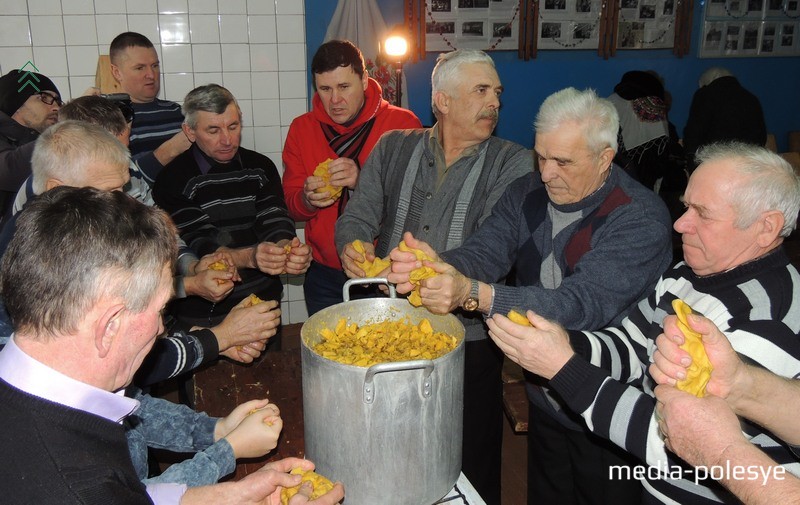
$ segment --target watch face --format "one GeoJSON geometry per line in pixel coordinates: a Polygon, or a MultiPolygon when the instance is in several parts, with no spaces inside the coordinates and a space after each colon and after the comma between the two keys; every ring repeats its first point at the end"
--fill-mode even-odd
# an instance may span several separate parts
{"type": "Polygon", "coordinates": [[[463,308],[468,311],[473,311],[477,309],[479,304],[479,303],[478,299],[474,298],[468,298],[463,304],[463,308]]]}

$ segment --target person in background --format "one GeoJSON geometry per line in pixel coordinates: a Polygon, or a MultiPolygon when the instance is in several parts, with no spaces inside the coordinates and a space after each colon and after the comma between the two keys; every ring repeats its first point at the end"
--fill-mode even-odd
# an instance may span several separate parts
{"type": "Polygon", "coordinates": [[[297,221],[306,221],[305,237],[312,250],[313,259],[304,280],[304,293],[308,314],[312,315],[322,309],[343,301],[342,290],[346,279],[334,242],[334,227],[358,181],[360,170],[381,135],[393,129],[421,128],[421,123],[412,112],[392,105],[383,99],[380,85],[367,74],[363,57],[359,49],[347,40],[332,40],[323,44],[314,55],[311,65],[315,89],[311,111],[293,120],[287,136],[283,152],[284,171],[283,180],[284,197],[291,217],[297,221]],[[345,188],[340,198],[335,199],[327,192],[316,192],[325,185],[323,178],[313,174],[318,165],[328,159],[332,160],[328,165],[331,186],[345,188]]]}
{"type": "Polygon", "coordinates": [[[657,180],[663,176],[663,163],[668,155],[669,137],[664,88],[658,78],[648,72],[640,71],[629,71],[624,74],[608,99],[614,106],[619,116],[620,124],[618,149],[615,159],[616,163],[631,174],[646,187],[653,189],[657,180]]]}
{"type": "MultiPolygon", "coordinates": [[[[172,273],[177,252],[176,231],[167,214],[154,207],[147,207],[121,192],[61,186],[41,195],[20,214],[18,229],[0,266],[0,289],[18,326],[12,339],[0,353],[0,421],[15,436],[0,439],[0,476],[8,503],[69,504],[97,505],[111,503],[145,504],[276,503],[282,486],[300,485],[300,477],[287,474],[292,468],[313,469],[313,463],[294,458],[274,462],[239,481],[199,487],[170,483],[143,484],[138,478],[126,444],[124,423],[139,406],[139,402],[122,394],[163,328],[160,315],[172,293],[172,273]]],[[[343,499],[343,488],[339,483],[331,491],[311,504],[330,505],[343,499]]],[[[270,429],[258,420],[274,411],[256,413],[256,419],[240,421],[254,430],[269,433],[270,429]]],[[[311,490],[305,485],[291,505],[306,503],[311,490]]],[[[174,429],[168,423],[162,429],[165,433],[174,429]]]]}
{"type": "Polygon", "coordinates": [[[703,146],[719,141],[739,141],[759,146],[766,146],[767,134],[764,116],[759,99],[741,85],[735,76],[727,69],[720,67],[712,67],[705,71],[699,79],[699,88],[693,96],[686,125],[684,130],[683,143],[687,160],[687,167],[693,170],[697,165],[694,154],[703,146]]]}
{"type": "Polygon", "coordinates": [[[190,143],[182,129],[183,117],[180,104],[157,98],[160,91],[160,64],[158,55],[151,41],[145,36],[135,32],[124,32],[113,39],[110,45],[109,54],[112,75],[119,83],[123,92],[129,95],[135,114],[130,136],[130,150],[133,159],[148,182],[153,184],[161,169],[190,147],[190,143]]]}
{"type": "MultiPolygon", "coordinates": [[[[175,285],[176,296],[180,298],[196,295],[216,302],[225,298],[233,288],[236,272],[209,270],[207,265],[222,259],[220,254],[209,255],[201,261],[179,238],[179,252],[177,273],[175,285]]],[[[123,145],[128,146],[132,122],[135,116],[133,110],[124,102],[114,102],[98,96],[83,96],[66,103],[59,113],[60,120],[77,120],[99,125],[114,135],[123,145]]],[[[151,188],[136,165],[132,162],[129,167],[130,179],[123,189],[126,193],[147,205],[154,205],[151,188]]],[[[20,202],[19,197],[14,207],[20,202]]]]}
{"type": "MultiPolygon", "coordinates": [[[[377,143],[362,170],[353,196],[336,224],[335,241],[345,273],[352,278],[365,277],[365,272],[355,263],[366,259],[352,247],[357,238],[364,244],[367,260],[386,256],[399,242],[405,230],[424,237],[441,250],[457,247],[479,227],[510,183],[533,169],[530,153],[520,145],[491,136],[499,119],[500,98],[503,88],[491,57],[482,51],[457,50],[440,55],[432,73],[432,105],[437,121],[433,128],[386,132],[377,143]]],[[[500,473],[503,417],[501,372],[503,356],[488,339],[483,319],[473,308],[457,313],[466,328],[462,470],[484,500],[492,505],[500,503],[500,473]]]]}
{"type": "Polygon", "coordinates": [[[27,80],[22,70],[12,70],[0,78],[0,227],[8,220],[15,195],[31,172],[31,158],[36,138],[48,127],[56,123],[62,102],[61,94],[54,83],[47,76],[30,71],[27,80]]]}
{"type": "MultiPolygon", "coordinates": [[[[60,110],[60,120],[70,122],[65,125],[59,124],[42,136],[46,139],[35,150],[33,174],[20,190],[20,196],[29,188],[30,198],[58,185],[114,189],[107,182],[127,179],[122,189],[144,203],[152,205],[147,184],[142,180],[129,176],[139,172],[134,165],[128,164],[129,178],[121,175],[121,160],[128,157],[127,150],[108,135],[102,135],[89,125],[96,124],[125,145],[130,127],[118,106],[104,98],[96,96],[82,96],[71,101],[60,110]]],[[[238,306],[222,322],[210,328],[200,326],[186,329],[171,328],[168,335],[158,340],[153,351],[144,362],[136,378],[137,385],[148,386],[187,372],[222,355],[247,364],[261,355],[269,338],[275,335],[280,321],[280,312],[275,301],[250,307],[238,306]]],[[[221,254],[208,255],[199,261],[193,253],[188,252],[179,256],[178,262],[190,255],[194,261],[187,268],[196,271],[196,275],[176,276],[176,294],[188,291],[188,295],[198,295],[221,300],[233,289],[232,273],[209,270],[207,265],[222,258],[221,254]]],[[[8,243],[15,232],[16,213],[0,234],[0,256],[4,253],[8,243]]],[[[0,339],[7,339],[14,329],[4,309],[0,313],[0,339]]]]}
{"type": "Polygon", "coordinates": [[[283,199],[280,178],[273,162],[265,156],[240,146],[241,134],[241,112],[234,96],[226,89],[214,83],[193,89],[187,95],[182,106],[187,120],[183,125],[184,133],[192,142],[192,147],[173,160],[159,176],[153,190],[154,201],[171,215],[183,239],[192,250],[201,255],[221,252],[227,254],[242,279],[224,300],[214,302],[197,297],[176,300],[173,310],[180,323],[189,327],[218,325],[232,309],[252,294],[263,300],[280,300],[283,287],[279,275],[304,273],[310,261],[310,248],[297,239],[294,224],[289,216],[283,199]]]}
{"type": "MultiPolygon", "coordinates": [[[[600,328],[621,321],[641,297],[645,296],[671,262],[668,215],[660,199],[612,162],[617,146],[618,119],[614,106],[593,91],[568,88],[552,94],[543,102],[535,121],[535,154],[539,171],[512,183],[492,210],[492,215],[458,248],[440,254],[445,263],[431,264],[440,275],[422,281],[420,292],[423,305],[436,314],[449,312],[477,293],[478,311],[487,316],[531,309],[568,327],[600,328]],[[514,270],[516,283],[511,287],[498,282],[514,270]]],[[[635,462],[624,451],[591,433],[581,418],[565,407],[567,399],[554,390],[543,377],[526,374],[529,403],[528,450],[528,503],[593,503],[604,505],[612,496],[614,504],[639,503],[641,488],[636,480],[609,479],[609,468],[629,466],[635,462]]],[[[408,272],[417,266],[416,257],[394,250],[391,279],[400,293],[408,290],[408,272]]],[[[420,246],[434,259],[437,253],[409,237],[405,242],[413,247],[420,246]]]]}
{"type": "MultiPolygon", "coordinates": [[[[664,332],[664,317],[675,313],[671,303],[678,298],[711,321],[724,332],[742,358],[785,378],[800,376],[800,341],[797,337],[800,315],[795,303],[800,297],[800,274],[790,262],[782,246],[784,239],[795,229],[800,208],[800,180],[786,160],[761,147],[740,143],[706,145],[697,155],[701,163],[691,175],[684,198],[687,211],[673,226],[682,234],[684,261],[664,273],[649,296],[635,305],[620,325],[596,331],[568,330],[529,310],[526,314],[532,327],[517,324],[497,313],[488,322],[491,337],[512,361],[545,378],[573,412],[582,415],[591,431],[623,447],[652,468],[667,469],[659,473],[644,472],[644,503],[739,503],[729,492],[713,480],[699,478],[688,468],[678,473],[668,471],[683,463],[666,450],[655,416],[654,379],[646,373],[652,360],[657,337],[664,332]]],[[[774,434],[754,423],[741,424],[749,439],[793,474],[800,470],[800,458],[774,434]]]]}

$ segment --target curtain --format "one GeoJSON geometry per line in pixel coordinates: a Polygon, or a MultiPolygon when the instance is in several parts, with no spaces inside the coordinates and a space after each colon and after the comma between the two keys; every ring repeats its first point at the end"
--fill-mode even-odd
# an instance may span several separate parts
{"type": "MultiPolygon", "coordinates": [[[[339,0],[334,14],[326,32],[325,41],[336,39],[345,39],[354,43],[363,53],[366,63],[366,69],[370,76],[379,82],[383,90],[383,97],[392,104],[396,103],[397,76],[393,65],[377,63],[380,42],[388,32],[386,24],[378,6],[376,0],[339,0]]],[[[402,106],[407,108],[408,101],[405,81],[401,79],[402,89],[402,106]]]]}

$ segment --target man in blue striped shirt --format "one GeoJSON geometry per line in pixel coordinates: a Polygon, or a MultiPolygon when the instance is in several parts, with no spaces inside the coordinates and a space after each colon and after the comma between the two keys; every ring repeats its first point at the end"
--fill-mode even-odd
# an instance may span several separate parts
{"type": "Polygon", "coordinates": [[[129,148],[133,159],[148,182],[152,184],[160,171],[177,156],[187,150],[191,145],[181,128],[183,118],[180,105],[175,102],[159,99],[160,85],[160,61],[152,43],[146,36],[133,32],[125,32],[115,37],[111,43],[109,52],[112,74],[119,83],[124,93],[129,94],[135,114],[131,131],[129,148]]]}

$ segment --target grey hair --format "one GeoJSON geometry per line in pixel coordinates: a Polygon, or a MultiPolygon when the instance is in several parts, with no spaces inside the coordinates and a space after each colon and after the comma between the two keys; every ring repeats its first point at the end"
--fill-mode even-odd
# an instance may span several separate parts
{"type": "Polygon", "coordinates": [[[700,77],[698,83],[701,88],[708,85],[717,79],[722,77],[729,76],[733,76],[733,74],[727,69],[723,67],[711,67],[704,72],[700,77]]]}
{"type": "Polygon", "coordinates": [[[129,150],[115,136],[100,126],[82,121],[66,120],[57,123],[47,129],[37,138],[32,157],[32,185],[35,194],[45,193],[47,180],[51,178],[60,180],[63,184],[71,186],[85,186],[84,168],[94,162],[102,162],[126,170],[129,165],[129,150]]]}
{"type": "Polygon", "coordinates": [[[230,104],[235,104],[241,120],[241,111],[235,98],[229,90],[217,84],[209,84],[192,89],[186,96],[182,108],[185,118],[184,122],[192,129],[196,128],[197,124],[197,112],[202,111],[217,114],[223,114],[230,104]]]}
{"type": "Polygon", "coordinates": [[[128,125],[122,112],[118,106],[112,101],[100,96],[92,95],[78,97],[72,100],[60,108],[59,113],[59,120],[76,120],[88,122],[100,126],[114,135],[122,135],[127,129],[128,125]]]}
{"type": "Polygon", "coordinates": [[[762,147],[740,142],[713,143],[703,147],[695,154],[698,164],[727,160],[737,172],[747,177],[747,181],[734,187],[728,196],[728,200],[736,211],[738,217],[733,225],[742,230],[752,225],[763,212],[776,210],[782,213],[785,221],[779,236],[788,237],[797,225],[797,218],[800,211],[800,179],[790,164],[780,156],[762,147]]]}
{"type": "Polygon", "coordinates": [[[541,106],[534,122],[535,131],[543,133],[553,131],[565,123],[575,123],[582,126],[584,137],[591,152],[598,156],[605,148],[609,147],[616,152],[618,147],[617,140],[617,135],[619,128],[619,116],[614,106],[609,100],[599,97],[593,89],[581,91],[571,87],[554,93],[545,99],[541,106]]]}
{"type": "Polygon", "coordinates": [[[460,67],[465,64],[482,63],[487,64],[495,68],[494,62],[490,56],[484,52],[479,50],[459,49],[454,51],[446,53],[442,53],[438,56],[436,64],[432,72],[431,80],[432,86],[431,104],[434,114],[438,117],[440,113],[435,104],[435,97],[438,92],[445,92],[451,94],[461,78],[460,67]]]}
{"type": "Polygon", "coordinates": [[[130,312],[141,313],[153,302],[165,275],[171,275],[177,253],[177,232],[168,215],[156,207],[149,207],[121,192],[59,186],[33,200],[19,216],[16,231],[0,264],[0,286],[3,298],[16,331],[32,338],[45,339],[75,332],[82,320],[99,299],[120,300],[130,312]]]}

